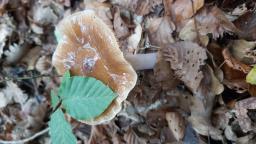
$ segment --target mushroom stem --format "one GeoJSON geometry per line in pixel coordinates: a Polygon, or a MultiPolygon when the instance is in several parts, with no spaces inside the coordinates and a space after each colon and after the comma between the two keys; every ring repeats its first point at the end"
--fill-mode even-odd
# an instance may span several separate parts
{"type": "Polygon", "coordinates": [[[154,65],[156,64],[157,58],[157,53],[150,53],[146,54],[139,54],[133,55],[131,54],[125,55],[125,59],[132,65],[135,70],[140,70],[153,69],[154,65]]]}

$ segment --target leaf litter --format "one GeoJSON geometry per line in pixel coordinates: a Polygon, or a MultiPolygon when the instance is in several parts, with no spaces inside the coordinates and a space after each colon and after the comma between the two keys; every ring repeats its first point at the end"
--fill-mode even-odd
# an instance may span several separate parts
{"type": "MultiPolygon", "coordinates": [[[[29,1],[25,0],[18,1],[4,0],[0,2],[0,115],[0,139],[10,141],[23,139],[32,136],[47,127],[50,111],[50,90],[57,87],[60,82],[51,64],[51,56],[56,47],[57,43],[53,33],[55,25],[64,17],[72,13],[86,9],[92,9],[113,31],[118,40],[121,49],[125,55],[134,54],[157,53],[157,60],[155,66],[150,69],[137,71],[139,78],[136,86],[129,95],[120,113],[110,122],[93,126],[80,123],[68,118],[79,143],[114,143],[118,144],[127,143],[208,143],[255,143],[256,102],[254,96],[256,96],[255,76],[253,67],[256,63],[255,40],[255,2],[249,1],[234,2],[230,0],[221,1],[213,0],[181,0],[177,1],[171,0],[99,0],[95,1],[87,0],[73,1],[69,0],[37,1],[33,0],[29,1]],[[18,79],[22,77],[31,77],[44,74],[50,77],[40,77],[36,79],[18,79]]],[[[27,143],[39,143],[43,144],[50,143],[48,133],[27,143]]]]}

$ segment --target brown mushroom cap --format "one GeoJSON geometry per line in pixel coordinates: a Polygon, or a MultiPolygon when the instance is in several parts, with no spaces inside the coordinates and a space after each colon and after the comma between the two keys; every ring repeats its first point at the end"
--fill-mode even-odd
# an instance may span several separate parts
{"type": "Polygon", "coordinates": [[[137,80],[137,75],[132,67],[125,59],[122,52],[120,51],[119,46],[113,32],[101,19],[97,17],[93,11],[87,10],[86,11],[78,12],[67,17],[62,20],[57,26],[55,32],[56,36],[58,40],[58,45],[53,55],[52,62],[56,69],[58,73],[63,74],[66,70],[70,70],[72,75],[87,76],[93,77],[101,81],[105,84],[109,86],[112,90],[118,94],[117,98],[110,105],[101,115],[94,119],[90,121],[81,121],[88,124],[99,124],[109,120],[113,119],[116,114],[121,110],[121,103],[127,98],[128,94],[132,89],[135,85],[137,80]]]}

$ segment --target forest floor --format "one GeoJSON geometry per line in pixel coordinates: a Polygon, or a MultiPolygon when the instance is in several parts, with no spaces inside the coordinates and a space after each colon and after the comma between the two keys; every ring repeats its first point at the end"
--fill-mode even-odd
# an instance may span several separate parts
{"type": "Polygon", "coordinates": [[[136,86],[129,94],[128,98],[123,103],[123,108],[110,123],[92,126],[77,122],[72,122],[73,130],[79,144],[87,143],[98,144],[147,144],[177,143],[194,144],[224,143],[251,144],[256,144],[256,73],[252,67],[256,62],[256,3],[252,0],[132,0],[17,0],[0,0],[0,134],[0,140],[9,141],[22,140],[30,138],[28,144],[50,144],[50,138],[46,130],[48,126],[50,111],[50,93],[51,89],[57,88],[61,79],[56,75],[52,62],[52,55],[57,46],[57,42],[54,33],[55,26],[61,19],[75,12],[87,9],[91,9],[112,29],[116,36],[121,49],[124,54],[133,54],[158,53],[156,65],[151,69],[137,71],[138,79],[136,86]],[[35,134],[40,136],[33,138],[35,134]]]}

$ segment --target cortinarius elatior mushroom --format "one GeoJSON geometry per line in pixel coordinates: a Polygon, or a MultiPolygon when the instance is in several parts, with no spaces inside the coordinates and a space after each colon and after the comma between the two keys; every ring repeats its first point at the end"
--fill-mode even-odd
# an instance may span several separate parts
{"type": "Polygon", "coordinates": [[[53,55],[52,62],[56,69],[58,73],[62,74],[69,69],[72,75],[87,76],[93,77],[101,81],[105,84],[109,86],[113,91],[117,93],[117,97],[111,104],[101,115],[90,121],[81,121],[90,124],[99,124],[111,120],[121,109],[121,103],[127,98],[128,94],[135,85],[137,79],[137,75],[132,67],[125,59],[122,52],[120,51],[119,46],[113,32],[101,19],[97,17],[93,11],[87,10],[86,11],[78,12],[67,17],[62,20],[56,27],[55,33],[58,41],[58,45],[53,55]]]}

